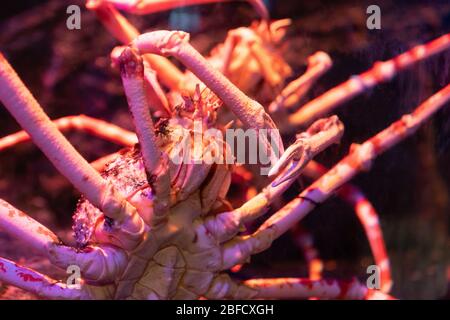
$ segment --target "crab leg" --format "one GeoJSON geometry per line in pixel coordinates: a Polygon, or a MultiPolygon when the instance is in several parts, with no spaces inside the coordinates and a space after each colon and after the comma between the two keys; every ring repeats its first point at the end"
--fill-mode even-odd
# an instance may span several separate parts
{"type": "Polygon", "coordinates": [[[0,257],[0,281],[10,284],[14,286],[43,297],[54,299],[88,299],[92,298],[82,283],[80,288],[71,287],[61,282],[59,282],[31,269],[23,267],[9,260],[0,257]]]}
{"type": "MultiPolygon", "coordinates": [[[[126,46],[141,33],[122,15],[113,7],[110,5],[90,6],[90,2],[88,2],[87,7],[95,11],[99,19],[110,33],[119,41],[126,46]]],[[[143,57],[149,65],[156,73],[161,80],[162,83],[171,89],[178,91],[189,90],[193,91],[195,87],[189,88],[183,88],[184,75],[177,67],[164,57],[157,55],[148,54],[143,57]]]]}
{"type": "Polygon", "coordinates": [[[13,237],[17,238],[47,257],[56,265],[62,268],[66,268],[70,265],[78,265],[87,279],[98,281],[112,281],[122,271],[126,264],[126,256],[122,249],[105,246],[101,248],[93,246],[91,246],[84,250],[79,250],[63,245],[56,235],[46,227],[5,201],[0,198],[0,229],[13,237]],[[96,261],[95,265],[91,261],[96,261]]]}
{"type": "Polygon", "coordinates": [[[340,187],[361,171],[368,170],[373,160],[379,155],[414,133],[420,126],[446,103],[450,100],[450,84],[423,102],[413,113],[405,116],[361,145],[354,146],[349,154],[334,167],[294,199],[272,216],[252,235],[239,237],[223,245],[223,255],[224,267],[228,268],[245,261],[249,256],[265,250],[270,246],[272,242],[301,220],[304,216],[314,209],[318,203],[321,203],[327,199],[340,187]]]}
{"type": "Polygon", "coordinates": [[[269,278],[267,279],[251,279],[244,282],[243,284],[257,292],[255,298],[269,298],[294,299],[315,297],[325,299],[356,299],[360,300],[366,297],[368,289],[356,280],[350,281],[345,281],[333,279],[324,279],[314,280],[302,278],[269,278]]]}
{"type": "Polygon", "coordinates": [[[147,174],[147,178],[156,194],[155,202],[158,209],[154,211],[157,216],[162,216],[168,212],[170,187],[170,178],[167,173],[168,169],[168,156],[159,149],[157,139],[155,134],[144,86],[144,67],[142,58],[131,48],[126,48],[122,53],[119,59],[120,61],[121,76],[128,103],[136,128],[137,135],[141,146],[141,150],[147,174]]]}
{"type": "MultiPolygon", "coordinates": [[[[350,184],[344,184],[337,192],[338,196],[351,205],[354,209],[361,224],[365,230],[376,265],[380,267],[380,290],[386,293],[390,291],[392,284],[390,265],[389,257],[387,253],[382,231],[380,225],[378,215],[375,209],[361,190],[355,186],[350,184]]],[[[318,163],[313,161],[311,161],[304,170],[304,175],[315,180],[319,179],[322,175],[326,173],[327,169],[318,163]]]]}
{"type": "Polygon", "coordinates": [[[101,172],[105,170],[107,165],[112,161],[117,158],[120,154],[120,150],[119,152],[112,153],[101,157],[97,159],[90,163],[90,165],[98,171],[101,172]]]}
{"type": "Polygon", "coordinates": [[[144,224],[134,207],[129,203],[109,184],[99,174],[73,147],[56,127],[44,112],[38,103],[3,56],[0,53],[0,100],[19,123],[28,133],[36,144],[61,173],[91,202],[122,227],[129,228],[129,232],[136,232],[143,231],[144,224]]]}
{"type": "Polygon", "coordinates": [[[276,71],[271,63],[269,56],[270,53],[258,42],[253,42],[255,43],[250,44],[250,50],[253,56],[254,56],[260,67],[264,78],[271,87],[278,87],[283,80],[280,74],[276,71]]]}
{"type": "MultiPolygon", "coordinates": [[[[89,0],[87,4],[88,8],[91,8],[100,5],[104,3],[113,5],[117,8],[132,13],[141,15],[164,11],[184,6],[188,6],[231,1],[232,0],[182,0],[184,1],[176,0],[89,0]]],[[[262,0],[240,0],[250,3],[258,13],[262,19],[269,20],[269,15],[267,9],[262,0]]]]}
{"type": "Polygon", "coordinates": [[[241,282],[237,282],[232,279],[226,274],[219,274],[213,281],[205,296],[206,298],[211,299],[290,299],[309,298],[316,297],[326,299],[392,299],[394,298],[377,290],[371,290],[356,280],[347,281],[332,279],[327,279],[313,280],[302,278],[280,278],[252,279],[241,282]]]}
{"type": "Polygon", "coordinates": [[[50,245],[60,243],[59,239],[53,232],[7,202],[1,199],[0,200],[0,230],[4,231],[16,238],[23,240],[26,244],[42,253],[46,254],[50,245]]]}
{"type": "Polygon", "coordinates": [[[333,143],[339,142],[343,132],[343,125],[335,115],[327,119],[322,119],[317,121],[305,132],[299,135],[299,139],[290,147],[286,151],[280,159],[280,164],[273,168],[277,178],[257,195],[240,207],[232,211],[225,212],[213,217],[209,218],[205,221],[206,227],[222,242],[230,239],[237,234],[240,228],[241,224],[254,220],[266,212],[269,208],[273,200],[277,199],[295,180],[309,161],[333,143]],[[297,152],[301,153],[300,157],[296,159],[297,152]],[[291,166],[286,166],[291,162],[291,166]]]}
{"type": "Polygon", "coordinates": [[[325,52],[319,51],[308,58],[308,64],[306,72],[298,78],[288,84],[269,106],[268,110],[272,113],[285,108],[289,109],[296,105],[300,101],[315,82],[327,71],[332,67],[332,59],[325,52]]]}
{"type": "MultiPolygon", "coordinates": [[[[116,125],[108,123],[108,122],[83,115],[79,115],[75,116],[69,116],[51,121],[56,125],[57,129],[63,132],[75,129],[84,132],[97,136],[106,140],[120,145],[129,146],[133,146],[138,142],[135,134],[116,125]]],[[[20,143],[32,140],[31,139],[27,132],[22,130],[13,134],[0,138],[0,151],[1,151],[14,146],[20,143]]]]}
{"type": "Polygon", "coordinates": [[[401,54],[390,60],[375,63],[371,69],[359,75],[353,76],[350,79],[328,91],[306,104],[296,112],[289,116],[288,123],[294,127],[306,125],[312,121],[332,111],[343,103],[349,100],[357,95],[366,91],[378,84],[392,79],[396,74],[421,61],[450,48],[450,34],[446,34],[424,45],[417,46],[406,52],[401,54]]]}
{"type": "MultiPolygon", "coordinates": [[[[156,72],[152,69],[147,61],[144,61],[144,78],[146,82],[146,89],[147,97],[149,101],[149,106],[155,116],[162,117],[169,117],[173,114],[166,96],[158,81],[156,72]]],[[[121,54],[126,47],[124,46],[118,46],[113,49],[110,55],[111,60],[113,66],[117,66],[119,68],[120,63],[119,60],[121,54]]]]}
{"type": "MultiPolygon", "coordinates": [[[[276,147],[276,151],[281,152],[283,151],[282,141],[275,123],[265,111],[262,105],[248,97],[233,84],[221,73],[212,67],[204,57],[189,44],[189,34],[181,31],[163,31],[150,32],[139,36],[132,42],[132,46],[138,50],[141,54],[150,53],[173,56],[178,59],[189,69],[228,106],[244,125],[249,128],[270,130],[275,141],[272,141],[272,147],[276,147]]],[[[264,140],[269,150],[270,150],[268,141],[264,140]]],[[[277,158],[277,156],[272,151],[271,156],[277,158]]]]}
{"type": "Polygon", "coordinates": [[[315,280],[300,278],[273,278],[271,279],[251,279],[243,282],[243,285],[257,292],[254,298],[267,299],[273,298],[284,299],[312,298],[333,299],[344,299],[359,300],[363,299],[374,300],[393,300],[393,297],[378,290],[369,289],[354,278],[352,281],[346,281],[334,279],[321,279],[315,280]]]}
{"type": "Polygon", "coordinates": [[[294,241],[302,250],[306,261],[308,265],[309,279],[312,280],[318,280],[322,278],[323,263],[319,256],[318,250],[314,247],[314,243],[312,234],[307,230],[301,226],[298,225],[294,227],[293,232],[294,241]]]}

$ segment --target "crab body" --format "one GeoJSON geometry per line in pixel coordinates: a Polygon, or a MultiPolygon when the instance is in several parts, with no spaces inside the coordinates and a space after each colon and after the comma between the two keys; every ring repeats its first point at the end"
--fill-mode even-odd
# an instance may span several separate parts
{"type": "MultiPolygon", "coordinates": [[[[110,298],[152,299],[189,298],[197,298],[205,294],[221,268],[221,256],[219,244],[213,233],[205,224],[205,218],[219,212],[232,209],[225,199],[230,185],[232,166],[222,161],[213,165],[203,162],[192,164],[187,163],[175,164],[171,160],[169,174],[173,178],[171,182],[171,204],[167,218],[152,226],[147,226],[141,241],[131,252],[126,252],[126,257],[120,267],[122,274],[114,283],[110,298]]],[[[144,162],[138,145],[121,151],[118,157],[106,166],[101,176],[120,192],[137,208],[144,221],[149,222],[153,212],[153,196],[152,188],[147,181],[144,162]]],[[[74,216],[74,231],[78,246],[81,250],[89,246],[110,242],[114,243],[118,239],[105,239],[103,230],[98,229],[110,228],[112,221],[104,223],[105,215],[86,199],[81,199],[74,216]]],[[[182,135],[176,133],[183,132],[189,135],[193,134],[195,120],[188,118],[198,113],[200,108],[204,109],[209,97],[196,96],[195,100],[187,99],[185,104],[179,107],[184,116],[160,122],[156,129],[161,142],[161,149],[174,157],[182,135]]],[[[209,117],[196,119],[205,125],[205,131],[212,125],[210,118],[215,111],[209,106],[209,117]]],[[[224,141],[203,140],[199,141],[204,144],[200,150],[216,143],[225,150],[224,141]]],[[[196,148],[192,143],[187,146],[191,151],[196,148]]],[[[204,160],[206,155],[202,154],[200,159],[204,160]]]]}

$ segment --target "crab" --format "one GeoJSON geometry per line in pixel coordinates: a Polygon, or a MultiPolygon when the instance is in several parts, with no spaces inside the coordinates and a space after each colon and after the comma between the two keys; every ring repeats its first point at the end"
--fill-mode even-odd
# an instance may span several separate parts
{"type": "MultiPolygon", "coordinates": [[[[198,164],[186,163],[174,164],[172,150],[178,156],[179,134],[172,134],[180,125],[189,137],[197,120],[206,127],[213,126],[213,114],[218,105],[216,95],[231,105],[234,112],[255,126],[272,127],[273,123],[257,102],[246,97],[234,86],[231,93],[221,94],[220,85],[233,86],[225,77],[213,72],[210,78],[197,74],[205,82],[219,83],[214,96],[207,92],[199,93],[180,107],[178,115],[153,127],[144,85],[144,65],[140,54],[156,45],[160,50],[193,49],[186,41],[186,34],[161,31],[143,35],[150,38],[139,42],[138,47],[125,49],[119,57],[123,83],[136,128],[139,145],[124,151],[108,165],[101,175],[78,154],[48,118],[2,55],[1,62],[1,95],[3,103],[52,162],[84,195],[76,210],[74,229],[78,246],[74,248],[63,245],[53,232],[2,200],[0,224],[5,231],[16,237],[21,235],[28,238],[30,245],[44,252],[56,266],[66,268],[72,264],[81,267],[84,281],[78,289],[60,283],[2,258],[1,263],[1,280],[26,289],[39,295],[53,298],[138,299],[198,298],[253,297],[256,290],[232,283],[223,271],[248,258],[250,253],[244,253],[238,233],[245,221],[254,219],[264,213],[272,198],[290,184],[283,182],[264,191],[261,196],[233,211],[224,200],[230,181],[230,166],[219,161],[227,157],[227,147],[222,140],[207,139],[208,145],[214,144],[225,151],[212,167],[205,160],[206,154],[197,155],[202,161],[198,164]],[[242,111],[242,96],[247,100],[246,107],[260,108],[261,114],[242,111]],[[240,102],[233,105],[233,99],[240,102]]],[[[335,116],[315,123],[305,135],[308,142],[317,153],[338,140],[342,133],[342,125],[335,116]]],[[[188,56],[203,59],[196,51],[189,51],[188,56]]],[[[250,250],[255,253],[262,250],[258,247],[250,250]]],[[[199,147],[188,144],[187,150],[199,147]]]]}
{"type": "MultiPolygon", "coordinates": [[[[321,106],[317,113],[300,120],[313,123],[296,137],[296,141],[286,151],[277,126],[262,104],[248,96],[212,65],[189,42],[189,34],[181,31],[159,30],[135,36],[127,45],[114,50],[113,61],[120,69],[123,86],[137,134],[99,120],[81,116],[50,120],[3,55],[0,55],[0,100],[24,130],[0,140],[0,149],[31,139],[55,166],[82,194],[74,215],[75,247],[67,246],[49,229],[4,200],[0,200],[0,229],[44,254],[55,266],[65,269],[75,265],[81,269],[81,279],[75,284],[53,279],[36,271],[0,257],[0,280],[46,298],[59,299],[166,299],[331,298],[390,298],[388,276],[382,290],[369,289],[357,280],[322,279],[319,275],[311,278],[282,278],[235,280],[226,271],[249,261],[251,256],[268,249],[276,239],[297,225],[305,215],[337,192],[357,206],[368,231],[376,230],[377,218],[364,197],[346,183],[361,171],[368,170],[374,159],[413,133],[450,100],[450,84],[425,101],[415,110],[365,142],[353,145],[348,155],[328,171],[312,161],[315,156],[341,139],[344,127],[337,117],[319,118],[342,102],[378,83],[392,78],[395,72],[450,47],[450,35],[446,35],[426,45],[415,48],[392,61],[380,63],[371,70],[331,90],[315,102],[321,106]],[[217,121],[217,112],[223,106],[230,110],[245,127],[258,132],[258,147],[269,155],[271,166],[266,185],[259,193],[237,208],[233,208],[227,199],[234,163],[233,151],[221,135],[209,135],[210,130],[221,134],[228,128],[217,121]],[[171,56],[179,60],[195,77],[191,94],[185,95],[177,106],[166,108],[156,79],[149,74],[149,56],[156,60],[164,56],[171,56]],[[126,146],[122,151],[90,164],[73,148],[60,131],[77,128],[126,146]],[[269,217],[253,233],[243,233],[243,227],[266,214],[272,205],[297,179],[302,173],[315,178],[315,182],[269,217]],[[160,102],[168,116],[153,124],[154,101],[160,102]],[[271,132],[270,138],[260,133],[271,132]]],[[[371,241],[381,245],[378,233],[371,241]]],[[[388,270],[385,261],[382,270],[388,270]]],[[[302,122],[295,117],[297,126],[302,122]]]]}
{"type": "MultiPolygon", "coordinates": [[[[252,5],[261,20],[256,20],[248,27],[241,27],[229,31],[224,41],[213,48],[207,58],[208,62],[227,77],[234,84],[245,93],[258,101],[272,113],[279,113],[278,117],[283,117],[287,111],[296,110],[305,95],[311,87],[332,65],[331,59],[327,53],[319,51],[311,55],[307,60],[307,67],[306,72],[288,83],[293,74],[292,69],[282,57],[283,40],[292,20],[286,19],[271,21],[267,9],[262,1],[258,0],[247,1],[252,5]]],[[[201,4],[216,2],[224,2],[219,0],[167,1],[93,0],[87,0],[86,7],[90,10],[94,11],[99,19],[113,36],[119,41],[126,45],[139,35],[139,31],[116,9],[140,15],[153,13],[181,6],[201,4]]],[[[192,94],[198,81],[193,73],[188,70],[184,73],[168,60],[154,55],[145,55],[148,71],[154,70],[162,84],[170,89],[175,94],[185,92],[192,94]]],[[[231,118],[221,115],[225,122],[231,118]]],[[[164,102],[165,106],[170,102],[164,102]]]]}

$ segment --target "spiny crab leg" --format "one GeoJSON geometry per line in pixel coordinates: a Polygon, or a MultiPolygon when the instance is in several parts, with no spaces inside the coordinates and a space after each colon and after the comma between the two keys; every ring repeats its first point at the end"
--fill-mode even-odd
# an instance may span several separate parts
{"type": "Polygon", "coordinates": [[[66,268],[70,265],[76,265],[80,267],[85,277],[93,281],[113,281],[125,267],[126,263],[126,255],[124,251],[116,247],[103,246],[102,248],[94,246],[90,246],[84,250],[77,251],[73,248],[63,245],[56,235],[50,230],[24,213],[0,198],[0,229],[13,237],[17,238],[47,257],[56,265],[62,268],[66,268]]]}
{"type": "MultiPolygon", "coordinates": [[[[75,116],[69,116],[54,120],[53,121],[58,130],[63,132],[71,130],[77,130],[91,134],[120,145],[128,146],[132,146],[138,143],[137,137],[134,133],[115,125],[102,120],[93,118],[85,115],[77,115],[75,116]]],[[[1,151],[14,146],[20,143],[30,141],[31,139],[27,132],[22,130],[4,137],[0,139],[0,151],[1,151]]]]}
{"type": "Polygon", "coordinates": [[[314,120],[332,111],[343,103],[349,100],[357,95],[366,91],[378,84],[384,82],[391,80],[397,73],[406,69],[411,66],[415,65],[419,62],[450,48],[450,34],[446,34],[424,45],[417,46],[403,53],[392,59],[382,62],[378,62],[369,70],[359,75],[353,76],[348,80],[341,84],[329,90],[320,96],[309,102],[302,107],[296,112],[289,116],[288,123],[294,127],[307,125],[314,120]]]}
{"type": "Polygon", "coordinates": [[[148,180],[155,194],[155,208],[154,213],[156,219],[166,213],[169,206],[170,190],[170,178],[168,174],[168,155],[160,150],[158,144],[154,129],[144,85],[145,85],[144,74],[144,66],[142,58],[131,48],[126,48],[119,57],[121,74],[123,85],[135,126],[140,145],[148,180]]]}
{"type": "Polygon", "coordinates": [[[0,99],[12,115],[27,132],[35,143],[62,174],[92,203],[108,216],[115,221],[120,228],[127,228],[130,232],[137,235],[143,232],[144,225],[135,208],[122,197],[112,185],[108,184],[94,168],[80,155],[55,126],[6,60],[0,53],[0,99]]]}
{"type": "MultiPolygon", "coordinates": [[[[229,240],[237,234],[242,224],[256,219],[266,212],[274,200],[278,198],[295,180],[301,172],[302,167],[309,161],[328,146],[339,141],[344,127],[335,115],[327,119],[322,119],[313,124],[304,135],[302,140],[306,155],[301,166],[295,165],[291,168],[280,168],[277,178],[260,192],[260,193],[235,210],[225,212],[213,217],[206,219],[205,224],[212,234],[216,235],[218,241],[223,242],[229,240]]],[[[234,265],[228,266],[226,267],[233,267],[234,265]]]]}
{"type": "Polygon", "coordinates": [[[272,243],[276,239],[297,223],[307,214],[315,208],[317,204],[321,203],[330,197],[340,187],[361,171],[369,169],[372,162],[375,158],[412,134],[429,118],[450,100],[450,84],[423,102],[413,113],[404,116],[390,126],[362,144],[353,148],[350,153],[328,172],[306,189],[296,198],[290,202],[267,220],[256,232],[251,235],[239,237],[223,245],[223,253],[224,266],[231,267],[245,261],[252,255],[267,249],[272,243]]]}
{"type": "MultiPolygon", "coordinates": [[[[88,4],[88,8],[94,10],[100,20],[106,28],[112,35],[114,37],[124,45],[127,45],[140,34],[138,30],[122,15],[111,5],[89,6],[88,4]]],[[[183,88],[184,79],[184,75],[177,67],[164,57],[157,55],[148,54],[143,56],[145,60],[156,73],[160,79],[162,83],[171,89],[178,91],[189,90],[193,91],[194,87],[190,88],[183,88]]]]}
{"type": "MultiPolygon", "coordinates": [[[[360,189],[354,185],[347,183],[337,190],[337,195],[353,207],[359,220],[365,231],[372,253],[375,263],[380,269],[380,290],[388,294],[392,286],[392,282],[389,256],[388,256],[377,212],[371,203],[360,189]]],[[[303,175],[309,178],[316,180],[328,171],[325,167],[314,161],[312,161],[304,168],[303,175]]]]}
{"type": "Polygon", "coordinates": [[[270,105],[268,109],[270,113],[285,109],[293,108],[304,96],[311,87],[324,73],[330,69],[332,65],[332,61],[328,54],[320,50],[308,58],[308,64],[306,72],[298,78],[289,83],[275,99],[270,105]]]}
{"type": "MultiPolygon", "coordinates": [[[[150,53],[172,56],[178,59],[190,70],[210,89],[224,102],[247,128],[262,129],[269,129],[273,139],[272,146],[275,142],[276,151],[283,152],[283,144],[278,129],[272,119],[265,111],[263,106],[256,101],[251,99],[247,96],[233,84],[222,74],[211,66],[207,60],[196,50],[189,44],[189,34],[181,31],[168,31],[162,30],[147,33],[139,36],[132,42],[132,47],[137,49],[141,54],[150,53]]],[[[271,152],[272,159],[277,159],[276,152],[271,152]]],[[[269,150],[273,150],[266,139],[265,142],[269,150]]]]}
{"type": "Polygon", "coordinates": [[[292,179],[300,174],[302,169],[319,153],[333,144],[339,143],[343,133],[343,125],[339,120],[337,116],[333,116],[329,118],[318,120],[305,131],[297,136],[297,140],[291,145],[286,150],[282,155],[277,163],[273,166],[269,172],[269,177],[277,176],[288,164],[293,162],[288,174],[284,175],[281,179],[277,179],[274,183],[276,185],[282,183],[287,180],[292,179]]]}
{"type": "MultiPolygon", "coordinates": [[[[103,4],[110,4],[121,10],[140,15],[164,11],[184,6],[188,6],[222,2],[228,2],[232,0],[156,0],[89,0],[87,3],[88,8],[94,8],[103,4]]],[[[258,13],[262,19],[269,20],[269,14],[262,0],[240,0],[242,1],[250,3],[258,13]]]]}

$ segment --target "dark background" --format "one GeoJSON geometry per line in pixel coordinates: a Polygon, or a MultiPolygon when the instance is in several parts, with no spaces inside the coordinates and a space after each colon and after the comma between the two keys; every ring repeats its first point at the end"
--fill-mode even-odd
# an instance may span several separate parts
{"type": "MultiPolygon", "coordinates": [[[[449,249],[450,121],[450,109],[448,105],[413,136],[378,159],[370,172],[359,175],[354,182],[364,190],[380,214],[394,274],[393,294],[400,298],[447,298],[449,249]]],[[[81,113],[107,120],[126,128],[132,129],[118,74],[109,67],[109,52],[117,44],[92,14],[84,9],[82,1],[43,1],[21,0],[2,3],[0,14],[0,50],[4,53],[51,118],[81,113]],[[66,7],[71,4],[79,4],[82,8],[81,30],[69,31],[66,27],[66,7]]],[[[298,75],[304,71],[306,57],[318,50],[328,51],[335,65],[311,91],[310,97],[316,96],[352,75],[368,69],[375,61],[388,59],[413,46],[433,39],[450,31],[450,3],[445,1],[270,1],[272,18],[291,18],[294,22],[288,33],[285,57],[298,75]],[[374,3],[381,7],[382,30],[366,29],[366,7],[374,3]]],[[[336,111],[346,127],[342,144],[326,151],[317,159],[328,166],[335,163],[346,154],[351,142],[362,142],[417,106],[422,101],[449,82],[450,51],[430,59],[402,73],[394,79],[351,101],[336,111]]],[[[28,142],[0,154],[0,196],[55,230],[64,238],[70,240],[71,216],[79,195],[34,146],[28,142]]],[[[372,263],[366,238],[351,208],[337,199],[332,199],[308,216],[303,223],[312,233],[325,264],[325,276],[345,277],[356,275],[364,279],[366,266],[372,263]]],[[[191,32],[193,45],[205,54],[216,44],[224,39],[228,29],[248,25],[256,17],[246,3],[234,2],[193,7],[146,16],[128,16],[141,30],[163,28],[184,28],[191,32]]],[[[289,234],[276,242],[270,250],[257,256],[237,275],[243,278],[262,276],[306,276],[306,271],[301,252],[294,245],[289,234]]],[[[89,161],[118,149],[108,143],[77,133],[69,133],[68,138],[89,161]]],[[[0,255],[24,261],[44,271],[49,266],[29,252],[25,245],[15,242],[0,233],[0,255]]],[[[0,137],[20,129],[4,108],[0,108],[0,137]]],[[[0,285],[0,297],[22,297],[20,293],[8,291],[0,285]]],[[[285,137],[288,143],[293,137],[285,137]]]]}

